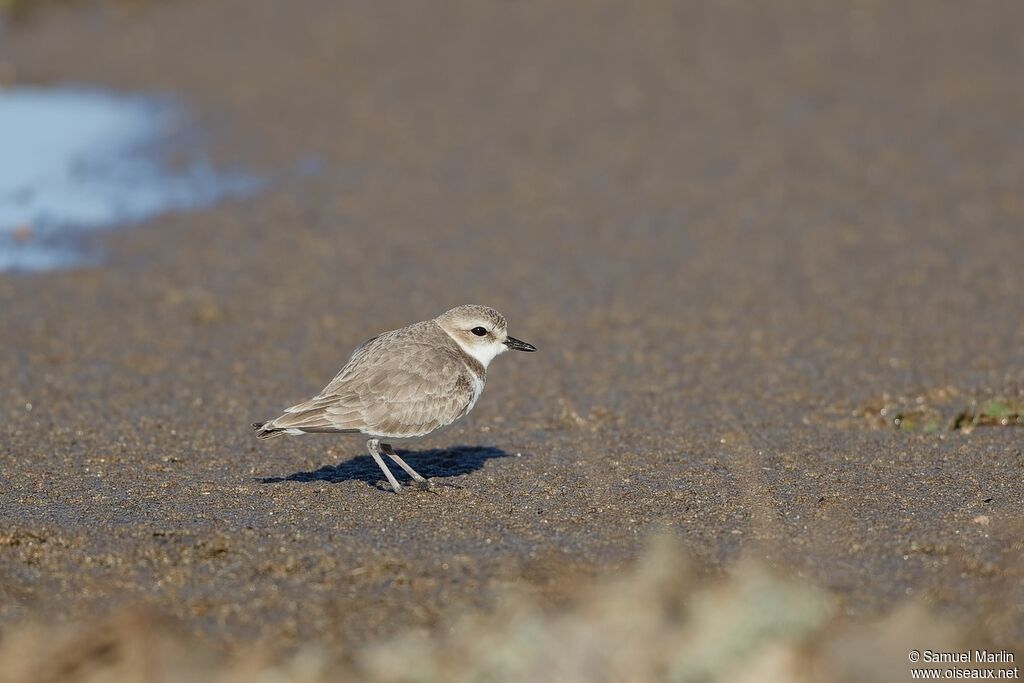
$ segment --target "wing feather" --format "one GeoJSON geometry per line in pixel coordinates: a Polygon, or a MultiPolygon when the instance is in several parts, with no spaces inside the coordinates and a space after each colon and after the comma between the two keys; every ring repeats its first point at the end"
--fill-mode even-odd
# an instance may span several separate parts
{"type": "Polygon", "coordinates": [[[469,411],[482,388],[484,377],[477,377],[465,360],[461,351],[442,330],[426,327],[430,322],[376,336],[358,347],[344,367],[320,394],[307,401],[288,408],[282,416],[273,421],[273,426],[280,429],[356,431],[382,436],[419,436],[451,423],[469,411]]]}

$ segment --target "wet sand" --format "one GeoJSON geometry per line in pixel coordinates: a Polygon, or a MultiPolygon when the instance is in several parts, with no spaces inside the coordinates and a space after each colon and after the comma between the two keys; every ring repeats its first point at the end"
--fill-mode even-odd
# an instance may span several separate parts
{"type": "Polygon", "coordinates": [[[714,573],[749,555],[836,594],[850,618],[870,617],[909,597],[981,621],[1002,644],[1024,644],[1022,530],[1024,431],[1015,427],[904,433],[858,415],[885,396],[940,396],[952,406],[996,396],[1020,397],[1024,384],[1024,150],[1020,3],[868,3],[855,8],[795,2],[768,6],[560,2],[385,4],[226,0],[159,4],[134,10],[87,7],[44,12],[2,37],[0,67],[21,83],[73,82],[178,94],[197,111],[218,161],[282,178],[257,196],[99,236],[105,266],[36,276],[0,275],[0,624],[39,618],[81,620],[141,601],[228,645],[259,637],[283,647],[313,639],[349,647],[404,629],[428,629],[514,584],[555,603],[582,579],[628,562],[652,529],[672,528],[689,556],[714,573]],[[469,418],[407,456],[411,465],[441,484],[432,492],[390,493],[359,438],[313,436],[257,443],[247,426],[317,391],[364,338],[467,302],[491,304],[507,315],[511,332],[542,351],[496,359],[483,397],[469,418]],[[312,159],[322,167],[309,177],[287,173],[312,159]]]}

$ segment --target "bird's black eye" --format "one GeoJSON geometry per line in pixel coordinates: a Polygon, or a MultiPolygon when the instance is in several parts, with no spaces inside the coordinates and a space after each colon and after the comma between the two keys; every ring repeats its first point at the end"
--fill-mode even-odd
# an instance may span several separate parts
{"type": "Polygon", "coordinates": [[[471,331],[475,336],[484,336],[487,334],[487,330],[481,326],[473,327],[471,331]]]}

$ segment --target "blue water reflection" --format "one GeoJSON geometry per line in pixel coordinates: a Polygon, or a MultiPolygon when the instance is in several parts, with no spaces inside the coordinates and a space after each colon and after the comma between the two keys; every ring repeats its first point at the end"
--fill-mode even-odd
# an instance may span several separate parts
{"type": "Polygon", "coordinates": [[[260,180],[248,174],[215,170],[200,154],[186,128],[184,112],[169,99],[123,95],[85,88],[22,88],[0,89],[0,270],[43,270],[78,264],[84,258],[68,237],[76,231],[135,223],[163,212],[202,208],[228,196],[244,196],[259,190],[260,180]],[[172,168],[166,156],[173,152],[177,158],[172,168]]]}

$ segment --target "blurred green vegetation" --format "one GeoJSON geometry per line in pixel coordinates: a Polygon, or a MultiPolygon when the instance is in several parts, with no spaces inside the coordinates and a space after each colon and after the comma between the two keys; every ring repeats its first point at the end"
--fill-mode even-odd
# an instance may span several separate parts
{"type": "MultiPolygon", "coordinates": [[[[254,642],[225,653],[190,635],[180,625],[147,612],[130,610],[89,624],[26,625],[6,631],[0,639],[0,682],[125,683],[139,681],[178,681],[316,683],[355,681],[362,683],[531,683],[555,680],[565,683],[851,683],[855,681],[910,680],[907,652],[924,644],[942,651],[996,647],[988,629],[948,614],[940,618],[923,605],[907,603],[878,618],[865,621],[847,618],[834,598],[800,578],[780,576],[753,561],[743,561],[717,578],[694,569],[676,538],[657,536],[633,568],[589,582],[572,581],[576,593],[561,607],[542,603],[510,585],[489,610],[453,615],[431,630],[395,634],[339,653],[310,642],[288,652],[254,642]]],[[[1002,612],[991,604],[985,618],[998,634],[1002,612]]]]}
{"type": "MultiPolygon", "coordinates": [[[[84,4],[94,0],[0,0],[0,15],[13,22],[17,22],[30,18],[46,8],[76,4],[84,4]]],[[[111,3],[122,6],[138,6],[150,4],[151,0],[106,0],[111,3]]]]}
{"type": "Polygon", "coordinates": [[[13,21],[23,20],[47,6],[55,6],[61,4],[69,4],[72,0],[0,0],[0,12],[4,17],[13,21]]]}

